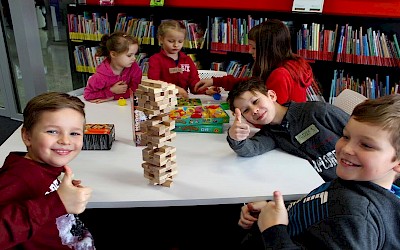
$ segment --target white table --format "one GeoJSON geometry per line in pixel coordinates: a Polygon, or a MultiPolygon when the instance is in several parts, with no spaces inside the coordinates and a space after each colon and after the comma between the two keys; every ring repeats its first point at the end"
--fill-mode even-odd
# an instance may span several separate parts
{"type": "MultiPolygon", "coordinates": [[[[297,199],[323,183],[322,179],[307,161],[279,150],[274,150],[259,156],[248,158],[238,157],[230,148],[226,140],[226,134],[210,134],[178,132],[171,145],[176,147],[178,174],[174,177],[172,187],[152,186],[143,175],[142,160],[142,147],[135,147],[132,138],[132,131],[130,103],[126,106],[118,106],[116,101],[99,104],[86,103],[86,113],[87,123],[115,123],[116,137],[111,150],[97,151],[83,151],[69,164],[72,168],[76,179],[81,179],[83,185],[90,186],[94,190],[88,208],[158,207],[171,206],[230,204],[261,200],[271,199],[274,190],[280,190],[287,201],[297,199]]],[[[2,163],[10,151],[26,151],[20,136],[20,128],[0,147],[0,162],[2,163]]]]}

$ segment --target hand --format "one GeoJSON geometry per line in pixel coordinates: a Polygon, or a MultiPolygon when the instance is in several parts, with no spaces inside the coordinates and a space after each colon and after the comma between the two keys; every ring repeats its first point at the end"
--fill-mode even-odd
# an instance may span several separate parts
{"type": "Polygon", "coordinates": [[[177,96],[183,98],[189,98],[189,96],[188,92],[184,89],[178,86],[175,87],[179,90],[178,91],[177,96]]]}
{"type": "Polygon", "coordinates": [[[262,232],[270,227],[281,224],[286,225],[289,223],[287,210],[285,206],[283,198],[280,192],[278,191],[273,192],[274,200],[269,202],[262,208],[258,218],[258,225],[260,232],[262,232]]]}
{"type": "Polygon", "coordinates": [[[126,93],[126,92],[128,88],[128,86],[126,82],[124,81],[119,81],[113,85],[110,89],[111,92],[115,94],[122,94],[126,93]]]}
{"type": "Polygon", "coordinates": [[[233,123],[228,132],[230,137],[235,140],[237,141],[241,141],[246,139],[250,134],[250,127],[248,124],[244,123],[241,122],[241,113],[239,109],[240,108],[235,108],[235,118],[233,123]]]}
{"type": "Polygon", "coordinates": [[[212,86],[208,88],[205,92],[206,95],[210,95],[211,96],[217,93],[220,93],[221,91],[222,90],[218,87],[212,86]]]}
{"type": "Polygon", "coordinates": [[[213,86],[213,79],[211,78],[209,79],[203,79],[196,83],[194,87],[194,91],[197,93],[198,92],[203,92],[207,90],[207,88],[213,86]]]}
{"type": "Polygon", "coordinates": [[[249,203],[246,205],[242,206],[241,211],[240,218],[238,224],[240,226],[244,229],[250,229],[257,220],[258,214],[260,212],[261,208],[265,206],[268,203],[265,201],[258,201],[260,202],[255,202],[249,203]]]}
{"type": "Polygon", "coordinates": [[[108,97],[110,98],[101,99],[97,99],[89,100],[89,102],[94,103],[98,103],[96,104],[100,103],[110,101],[114,99],[114,97],[108,97]]]}
{"type": "Polygon", "coordinates": [[[62,202],[66,209],[67,213],[78,214],[82,213],[85,209],[89,199],[91,197],[92,189],[88,187],[83,187],[80,180],[73,180],[73,174],[71,168],[65,165],[65,171],[64,176],[58,189],[57,188],[57,192],[62,202]]]}

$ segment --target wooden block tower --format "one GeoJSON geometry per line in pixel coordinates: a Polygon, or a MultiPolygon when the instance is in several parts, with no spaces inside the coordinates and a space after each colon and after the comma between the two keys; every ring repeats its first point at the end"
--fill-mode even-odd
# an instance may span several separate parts
{"type": "Polygon", "coordinates": [[[169,112],[174,109],[177,104],[177,99],[176,95],[178,91],[173,84],[161,81],[147,79],[142,81],[135,93],[138,102],[137,109],[145,113],[148,119],[140,124],[144,127],[144,134],[142,134],[143,145],[147,146],[142,151],[143,161],[142,166],[144,169],[144,177],[148,179],[151,184],[156,185],[171,186],[173,177],[177,174],[176,154],[176,148],[167,144],[176,136],[176,132],[172,131],[175,127],[175,121],[169,117],[169,112]]]}

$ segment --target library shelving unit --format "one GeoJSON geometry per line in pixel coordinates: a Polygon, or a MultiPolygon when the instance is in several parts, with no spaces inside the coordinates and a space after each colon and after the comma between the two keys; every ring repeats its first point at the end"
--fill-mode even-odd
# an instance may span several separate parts
{"type": "MultiPolygon", "coordinates": [[[[85,16],[97,16],[106,15],[110,27],[109,32],[114,32],[119,17],[128,17],[146,20],[153,25],[150,38],[141,40],[140,52],[145,53],[149,56],[159,51],[158,41],[154,38],[157,25],[164,19],[186,20],[200,25],[204,32],[204,42],[198,42],[204,46],[185,46],[184,52],[188,54],[194,54],[200,65],[201,69],[216,69],[214,65],[224,65],[224,71],[231,61],[238,61],[241,66],[248,65],[253,61],[247,51],[247,33],[254,21],[261,21],[267,18],[276,18],[286,22],[291,30],[293,51],[304,56],[311,63],[315,75],[322,88],[326,100],[332,95],[331,84],[336,79],[336,91],[340,91],[343,86],[359,86],[363,88],[363,94],[373,97],[370,87],[372,81],[376,86],[375,91],[390,92],[399,82],[400,50],[396,39],[400,39],[400,9],[396,0],[390,0],[382,2],[369,0],[363,2],[351,0],[325,0],[323,14],[307,13],[291,13],[292,1],[287,0],[275,1],[251,1],[244,4],[241,0],[197,1],[169,0],[163,7],[149,7],[149,0],[136,0],[134,4],[128,0],[116,0],[114,6],[98,6],[99,1],[87,0],[87,5],[71,5],[68,9],[68,14],[85,16]],[[230,34],[225,31],[236,29],[235,33],[230,34]]],[[[93,72],[93,68],[82,68],[76,67],[73,52],[84,46],[96,46],[100,42],[89,39],[81,39],[75,34],[71,36],[71,26],[69,43],[72,72],[74,72],[77,87],[82,87],[86,82],[87,77],[93,72]]]]}

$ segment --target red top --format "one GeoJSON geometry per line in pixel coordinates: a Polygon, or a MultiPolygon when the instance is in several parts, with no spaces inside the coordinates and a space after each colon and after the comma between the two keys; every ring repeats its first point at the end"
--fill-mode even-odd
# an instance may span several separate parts
{"type": "Polygon", "coordinates": [[[91,235],[83,225],[79,218],[67,213],[56,191],[58,189],[60,182],[57,178],[65,168],[59,167],[54,167],[25,158],[23,156],[27,153],[17,152],[12,152],[7,157],[3,165],[0,169],[0,216],[1,220],[0,227],[0,243],[1,249],[70,249],[94,249],[93,240],[91,235]],[[70,230],[74,227],[77,230],[70,230]]]}
{"type": "MultiPolygon", "coordinates": [[[[305,72],[302,74],[296,72],[299,67],[299,62],[292,60],[287,60],[283,66],[279,67],[272,71],[267,80],[265,84],[268,90],[272,90],[276,92],[277,96],[277,101],[280,105],[290,101],[301,102],[306,102],[306,88],[312,84],[313,80],[313,75],[312,71],[311,66],[307,64],[305,72]],[[298,74],[299,82],[293,79],[289,71],[290,70],[298,74]]],[[[231,90],[234,85],[248,78],[236,78],[230,75],[223,77],[213,77],[213,86],[223,87],[227,91],[231,90]]]]}
{"type": "Polygon", "coordinates": [[[180,51],[178,57],[178,61],[173,60],[172,58],[166,55],[165,51],[161,49],[160,53],[153,54],[149,59],[148,79],[159,80],[174,84],[186,90],[190,89],[190,93],[194,93],[194,87],[196,83],[200,81],[200,79],[198,75],[198,71],[192,59],[184,53],[180,51]]]}

